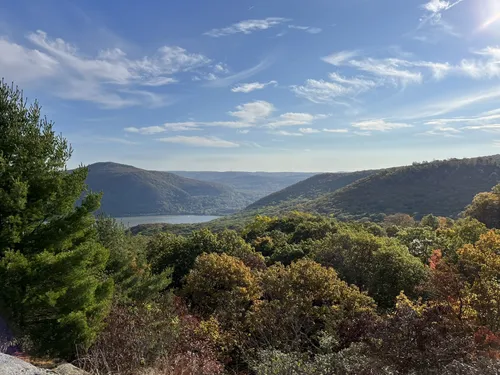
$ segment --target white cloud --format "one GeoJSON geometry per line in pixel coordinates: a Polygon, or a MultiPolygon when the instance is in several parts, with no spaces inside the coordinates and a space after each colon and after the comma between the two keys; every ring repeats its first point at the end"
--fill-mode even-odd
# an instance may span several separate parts
{"type": "Polygon", "coordinates": [[[444,127],[438,126],[440,127],[434,127],[436,128],[424,132],[419,134],[424,135],[437,136],[452,137],[458,137],[458,134],[462,133],[461,132],[461,131],[455,128],[451,127],[444,127]]]}
{"type": "Polygon", "coordinates": [[[177,83],[178,81],[177,79],[170,77],[155,77],[157,78],[153,78],[144,83],[143,84],[143,85],[150,86],[162,86],[170,84],[177,83]]]}
{"type": "Polygon", "coordinates": [[[322,29],[317,27],[305,26],[290,25],[288,26],[290,29],[294,29],[304,31],[311,34],[317,34],[322,32],[322,29]]]}
{"type": "Polygon", "coordinates": [[[315,115],[307,113],[287,113],[279,115],[280,116],[267,124],[267,126],[272,127],[295,126],[307,125],[311,124],[315,121],[327,118],[330,115],[321,114],[315,115]]]}
{"type": "Polygon", "coordinates": [[[187,136],[175,136],[171,137],[167,137],[156,139],[162,142],[182,144],[191,146],[200,147],[225,148],[233,148],[241,146],[236,143],[229,141],[223,140],[219,138],[215,137],[188,136],[187,136]]]}
{"type": "Polygon", "coordinates": [[[2,75],[10,80],[14,80],[18,83],[24,83],[56,76],[59,69],[59,62],[52,57],[38,50],[28,49],[20,45],[8,41],[4,39],[0,39],[0,70],[2,75]]]}
{"type": "Polygon", "coordinates": [[[500,124],[485,124],[483,125],[466,126],[461,129],[472,130],[479,130],[492,131],[500,130],[500,124]]]}
{"type": "Polygon", "coordinates": [[[362,60],[351,60],[350,65],[356,68],[387,80],[396,85],[400,84],[404,86],[413,83],[421,83],[423,79],[422,73],[408,70],[401,67],[405,65],[402,60],[396,59],[386,59],[380,60],[369,58],[362,60]]]}
{"type": "Polygon", "coordinates": [[[246,103],[236,107],[237,111],[229,112],[229,115],[239,118],[242,121],[248,123],[254,123],[260,120],[267,118],[275,110],[274,106],[270,103],[265,101],[256,101],[254,102],[246,103]]]}
{"type": "Polygon", "coordinates": [[[415,39],[426,42],[430,39],[435,39],[435,37],[430,38],[426,35],[422,35],[423,29],[427,27],[430,31],[437,31],[445,33],[449,35],[457,37],[461,35],[454,30],[454,28],[443,19],[443,13],[454,7],[465,0],[459,0],[452,2],[445,0],[431,0],[421,6],[426,13],[420,18],[420,23],[417,29],[418,34],[413,37],[415,39]]]}
{"type": "Polygon", "coordinates": [[[229,69],[226,64],[222,63],[219,63],[214,66],[214,68],[215,72],[222,73],[229,73],[229,69]]]}
{"type": "Polygon", "coordinates": [[[435,119],[426,122],[425,125],[433,125],[442,126],[451,123],[470,123],[481,124],[500,119],[500,114],[491,114],[487,115],[473,117],[457,117],[453,118],[435,119]]]}
{"type": "Polygon", "coordinates": [[[151,57],[144,57],[138,60],[130,60],[122,50],[115,49],[113,53],[101,52],[97,58],[86,58],[78,55],[76,48],[60,38],[53,40],[48,38],[47,34],[41,30],[28,35],[28,39],[51,55],[71,70],[91,78],[101,79],[114,84],[125,84],[129,83],[148,84],[150,79],[157,80],[165,75],[169,75],[183,71],[187,71],[208,64],[211,60],[200,54],[193,54],[178,46],[164,46],[158,49],[157,54],[151,57]]]}
{"type": "Polygon", "coordinates": [[[340,97],[353,97],[378,86],[379,84],[372,80],[366,79],[362,77],[347,78],[342,76],[337,73],[330,73],[329,77],[331,81],[308,79],[304,85],[291,87],[292,91],[298,96],[303,97],[314,103],[323,103],[331,102],[340,97]]]}
{"type": "Polygon", "coordinates": [[[239,85],[232,88],[231,91],[237,93],[248,93],[253,91],[262,89],[270,85],[275,85],[278,83],[277,82],[273,80],[266,83],[255,82],[249,83],[244,83],[239,85]]]}
{"type": "Polygon", "coordinates": [[[272,134],[286,136],[303,136],[303,134],[301,133],[294,132],[290,132],[282,130],[278,130],[280,131],[271,131],[268,133],[272,134]]]}
{"type": "Polygon", "coordinates": [[[339,66],[344,64],[347,60],[348,61],[359,54],[359,51],[342,51],[340,52],[331,54],[331,55],[322,58],[322,60],[326,62],[335,66],[339,66]]]}
{"type": "Polygon", "coordinates": [[[291,89],[297,96],[305,98],[314,103],[319,103],[332,102],[336,98],[350,95],[351,93],[349,89],[343,86],[336,83],[320,80],[308,79],[304,85],[295,86],[291,86],[291,89]]]}
{"type": "Polygon", "coordinates": [[[247,134],[251,131],[247,129],[242,129],[244,130],[238,130],[238,133],[243,134],[247,134]]]}
{"type": "MultiPolygon", "coordinates": [[[[205,83],[205,86],[212,87],[226,87],[243,80],[247,79],[272,65],[273,62],[271,58],[267,58],[262,61],[256,65],[250,68],[226,77],[213,80],[209,82],[205,83]]],[[[196,76],[192,79],[200,78],[196,80],[201,80],[201,78],[196,76]]]]}
{"type": "Polygon", "coordinates": [[[372,80],[366,79],[362,77],[347,78],[342,76],[337,73],[330,73],[329,76],[330,80],[343,85],[354,92],[358,93],[362,92],[367,91],[377,86],[376,82],[372,80]]]}
{"type": "Polygon", "coordinates": [[[274,17],[270,17],[265,19],[254,19],[242,21],[234,24],[228,27],[213,29],[203,34],[212,37],[219,37],[238,33],[249,34],[255,31],[259,31],[268,29],[281,24],[288,22],[289,20],[284,18],[274,17]]]}
{"type": "Polygon", "coordinates": [[[166,131],[166,128],[161,126],[151,126],[147,127],[143,127],[141,128],[133,127],[127,127],[123,130],[126,132],[143,134],[147,135],[161,133],[166,131]]]}
{"type": "Polygon", "coordinates": [[[421,118],[435,116],[439,116],[478,103],[485,103],[500,98],[500,88],[496,88],[491,90],[472,93],[466,96],[458,97],[452,97],[444,99],[441,101],[433,103],[417,111],[414,115],[408,118],[421,118]]]}
{"type": "Polygon", "coordinates": [[[371,120],[356,122],[352,123],[351,125],[356,128],[360,129],[364,131],[386,131],[396,129],[412,127],[412,125],[404,123],[395,123],[387,122],[382,119],[375,119],[371,120]]]}
{"type": "Polygon", "coordinates": [[[347,133],[350,131],[347,129],[331,129],[325,128],[321,131],[329,133],[347,133]]]}
{"type": "Polygon", "coordinates": [[[304,134],[310,134],[319,133],[320,131],[321,130],[310,128],[300,128],[299,131],[300,132],[304,134]]]}
{"type": "Polygon", "coordinates": [[[450,1],[436,0],[432,0],[422,6],[425,10],[426,10],[433,13],[437,13],[447,9],[450,5],[450,1]]]}
{"type": "Polygon", "coordinates": [[[164,128],[171,131],[193,131],[200,130],[200,126],[201,124],[196,122],[190,121],[186,122],[168,122],[164,124],[163,125],[164,128]]]}
{"type": "Polygon", "coordinates": [[[138,59],[129,59],[123,51],[117,48],[102,50],[93,58],[79,52],[77,48],[60,38],[52,39],[43,30],[28,34],[27,39],[39,49],[32,49],[10,42],[5,39],[0,39],[0,71],[17,82],[35,84],[39,82],[50,84],[50,92],[65,99],[90,101],[108,108],[118,108],[137,105],[156,106],[167,104],[167,98],[152,92],[137,89],[138,86],[160,86],[176,82],[173,74],[203,67],[210,63],[210,59],[200,54],[190,53],[178,46],[163,46],[152,56],[145,56],[138,59]]]}

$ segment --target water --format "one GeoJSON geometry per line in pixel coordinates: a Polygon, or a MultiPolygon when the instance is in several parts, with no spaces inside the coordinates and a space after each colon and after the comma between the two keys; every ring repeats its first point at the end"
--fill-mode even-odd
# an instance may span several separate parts
{"type": "Polygon", "coordinates": [[[207,222],[216,219],[221,216],[212,216],[190,215],[154,215],[149,216],[141,216],[121,217],[115,218],[129,228],[137,225],[144,224],[164,223],[177,224],[190,224],[207,222]]]}

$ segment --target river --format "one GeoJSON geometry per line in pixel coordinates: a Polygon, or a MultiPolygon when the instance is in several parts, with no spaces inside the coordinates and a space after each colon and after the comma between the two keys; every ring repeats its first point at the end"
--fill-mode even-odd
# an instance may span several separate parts
{"type": "Polygon", "coordinates": [[[221,216],[212,216],[190,215],[153,215],[149,216],[145,215],[145,216],[118,217],[116,219],[124,224],[128,228],[138,225],[143,224],[165,223],[176,224],[190,224],[207,222],[216,219],[221,216]]]}

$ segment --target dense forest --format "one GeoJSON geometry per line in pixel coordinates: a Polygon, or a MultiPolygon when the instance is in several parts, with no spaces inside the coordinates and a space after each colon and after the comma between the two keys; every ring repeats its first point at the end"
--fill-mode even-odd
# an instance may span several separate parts
{"type": "Polygon", "coordinates": [[[131,166],[108,162],[91,164],[88,168],[88,175],[85,182],[92,191],[104,193],[101,202],[100,211],[112,216],[120,216],[162,214],[201,214],[210,215],[231,213],[243,208],[252,201],[251,197],[228,186],[217,183],[197,180],[180,176],[172,173],[139,169],[131,166]]]}
{"type": "MultiPolygon", "coordinates": [[[[2,83],[0,87],[0,286],[0,321],[6,322],[12,335],[0,338],[0,349],[47,362],[69,361],[92,374],[136,375],[219,374],[261,375],[390,374],[498,374],[500,370],[500,185],[495,186],[496,158],[408,167],[370,176],[337,192],[347,196],[366,184],[386,188],[384,194],[395,202],[383,201],[380,189],[364,199],[371,211],[379,207],[384,214],[378,224],[367,220],[341,220],[325,215],[291,212],[279,217],[257,214],[236,230],[225,229],[215,232],[205,228],[180,235],[165,231],[150,236],[134,235],[110,217],[96,216],[102,196],[87,190],[88,168],[82,167],[68,173],[66,166],[73,150],[64,138],[55,133],[52,123],[42,117],[38,103],[27,106],[20,91],[2,83]],[[425,179],[430,168],[455,187],[440,189],[437,181],[418,204],[427,207],[438,199],[447,202],[448,212],[459,214],[448,194],[464,203],[460,217],[410,215],[393,211],[402,206],[413,212],[417,189],[411,189],[406,178],[411,173],[425,179]],[[471,179],[460,178],[466,168],[471,179]]],[[[362,203],[352,201],[354,213],[360,212],[362,203]]]]}
{"type": "Polygon", "coordinates": [[[254,202],[264,197],[315,175],[315,173],[293,172],[240,172],[236,171],[224,172],[214,172],[174,171],[172,173],[185,177],[198,180],[217,183],[228,186],[246,195],[254,202]]]}

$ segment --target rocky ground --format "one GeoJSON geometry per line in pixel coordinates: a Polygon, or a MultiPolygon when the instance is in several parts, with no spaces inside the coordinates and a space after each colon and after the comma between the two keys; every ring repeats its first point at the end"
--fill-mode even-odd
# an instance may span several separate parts
{"type": "Polygon", "coordinates": [[[48,370],[39,368],[19,358],[5,354],[0,353],[0,374],[3,375],[91,375],[86,372],[77,368],[70,364],[63,364],[54,369],[48,370]]]}

